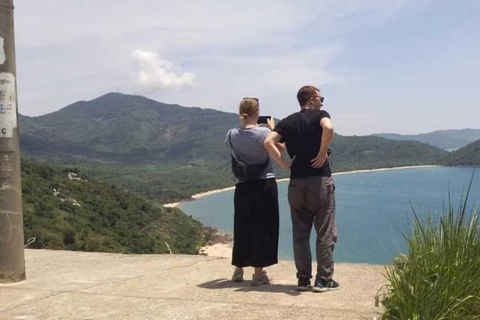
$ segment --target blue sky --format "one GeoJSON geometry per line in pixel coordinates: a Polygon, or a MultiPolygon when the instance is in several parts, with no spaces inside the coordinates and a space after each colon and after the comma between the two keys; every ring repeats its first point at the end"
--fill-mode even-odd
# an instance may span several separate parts
{"type": "Polygon", "coordinates": [[[480,91],[477,87],[480,75],[480,1],[393,0],[241,1],[187,1],[129,0],[75,1],[53,0],[39,1],[15,0],[18,95],[20,113],[33,116],[52,112],[79,100],[90,100],[111,91],[143,95],[162,102],[236,112],[239,100],[245,96],[257,96],[260,100],[262,113],[281,118],[299,109],[294,96],[301,85],[310,84],[319,86],[325,98],[324,108],[331,113],[338,134],[361,135],[380,132],[421,133],[444,129],[480,128],[480,91]]]}

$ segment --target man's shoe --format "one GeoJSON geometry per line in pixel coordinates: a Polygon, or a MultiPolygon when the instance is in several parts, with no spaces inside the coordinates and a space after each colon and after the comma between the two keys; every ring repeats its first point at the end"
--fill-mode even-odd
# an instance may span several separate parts
{"type": "Polygon", "coordinates": [[[240,268],[236,267],[232,277],[232,281],[237,282],[242,282],[244,280],[243,277],[244,273],[243,268],[240,268]]]}
{"type": "Polygon", "coordinates": [[[261,275],[257,277],[254,273],[252,276],[252,281],[251,285],[254,286],[258,286],[270,284],[271,280],[271,279],[268,278],[266,271],[263,271],[261,275]]]}
{"type": "Polygon", "coordinates": [[[298,291],[307,291],[311,288],[310,284],[310,280],[306,278],[300,278],[299,277],[298,282],[296,289],[298,291]]]}
{"type": "Polygon", "coordinates": [[[339,283],[332,279],[328,280],[321,279],[321,280],[316,281],[316,282],[312,289],[315,292],[322,292],[338,290],[340,285],[339,284],[339,283]]]}

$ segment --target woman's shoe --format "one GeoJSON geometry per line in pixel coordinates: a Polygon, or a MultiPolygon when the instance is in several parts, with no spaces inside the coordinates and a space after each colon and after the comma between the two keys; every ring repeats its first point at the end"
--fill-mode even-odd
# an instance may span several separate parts
{"type": "Polygon", "coordinates": [[[271,280],[267,275],[266,271],[262,271],[262,273],[260,276],[256,276],[254,273],[252,276],[252,281],[251,285],[253,286],[257,286],[266,285],[271,283],[271,280]]]}
{"type": "Polygon", "coordinates": [[[232,281],[237,282],[242,282],[244,280],[243,277],[244,273],[243,268],[237,268],[239,267],[235,268],[232,278],[232,281]]]}

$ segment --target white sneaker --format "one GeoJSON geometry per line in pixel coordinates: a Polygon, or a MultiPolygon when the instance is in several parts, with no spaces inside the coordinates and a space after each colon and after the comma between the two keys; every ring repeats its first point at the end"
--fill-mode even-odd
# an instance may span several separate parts
{"type": "Polygon", "coordinates": [[[271,283],[271,280],[267,275],[266,271],[263,271],[261,275],[258,278],[254,273],[252,276],[252,281],[251,285],[253,286],[257,286],[266,285],[271,283]]]}
{"type": "Polygon", "coordinates": [[[232,281],[237,282],[242,282],[244,280],[243,277],[244,273],[243,268],[237,268],[239,267],[235,268],[234,272],[232,276],[232,281]]]}

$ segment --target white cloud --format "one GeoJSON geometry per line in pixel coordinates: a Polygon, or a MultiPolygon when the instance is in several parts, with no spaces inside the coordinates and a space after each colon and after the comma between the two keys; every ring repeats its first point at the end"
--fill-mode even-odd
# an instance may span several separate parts
{"type": "Polygon", "coordinates": [[[161,58],[158,53],[136,49],[133,53],[132,56],[136,69],[134,76],[134,81],[139,87],[147,92],[159,91],[167,89],[187,87],[194,87],[195,84],[196,74],[192,72],[182,72],[171,62],[161,58]]]}

